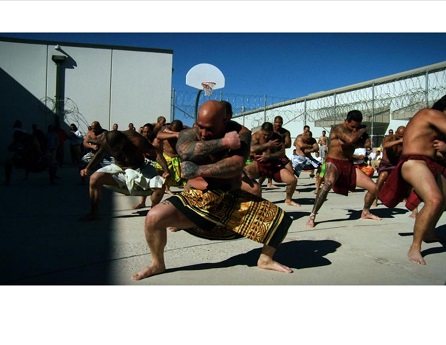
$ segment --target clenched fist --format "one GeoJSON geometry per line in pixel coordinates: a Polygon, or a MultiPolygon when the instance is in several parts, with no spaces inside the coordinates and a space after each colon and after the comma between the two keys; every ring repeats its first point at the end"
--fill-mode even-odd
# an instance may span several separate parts
{"type": "Polygon", "coordinates": [[[232,131],[225,134],[226,135],[222,138],[222,142],[225,147],[229,149],[234,150],[240,148],[241,144],[240,136],[239,135],[236,131],[232,131]]]}

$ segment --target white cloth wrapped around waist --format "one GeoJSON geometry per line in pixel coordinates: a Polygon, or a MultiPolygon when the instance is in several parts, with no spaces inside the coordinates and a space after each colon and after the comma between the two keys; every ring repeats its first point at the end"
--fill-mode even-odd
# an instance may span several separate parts
{"type": "Polygon", "coordinates": [[[309,157],[298,155],[293,155],[291,160],[293,168],[301,170],[311,168],[317,168],[320,164],[317,160],[309,158],[309,157]]]}
{"type": "Polygon", "coordinates": [[[134,169],[128,168],[124,170],[116,164],[111,164],[96,170],[100,172],[112,174],[115,181],[116,181],[120,188],[126,187],[130,194],[143,190],[144,191],[155,188],[161,188],[163,185],[165,180],[162,176],[158,175],[155,167],[151,164],[146,163],[140,168],[134,169]]]}

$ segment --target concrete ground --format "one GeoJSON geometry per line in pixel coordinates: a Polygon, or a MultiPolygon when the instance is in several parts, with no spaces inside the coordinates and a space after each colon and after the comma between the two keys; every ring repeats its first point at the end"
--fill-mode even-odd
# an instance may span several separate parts
{"type": "MultiPolygon", "coordinates": [[[[347,197],[330,192],[316,219],[317,223],[315,229],[307,229],[305,225],[314,201],[314,181],[306,172],[301,175],[294,198],[302,207],[292,207],[284,204],[285,190],[283,184],[277,189],[263,189],[263,196],[286,210],[294,221],[283,244],[279,248],[275,258],[293,269],[294,273],[286,274],[261,270],[255,266],[262,245],[246,239],[227,241],[210,241],[194,237],[182,231],[168,234],[168,242],[165,253],[168,269],[166,273],[136,282],[131,279],[132,274],[148,264],[150,257],[143,231],[144,220],[149,208],[133,211],[132,206],[138,201],[138,197],[128,197],[105,190],[101,204],[102,219],[84,223],[77,219],[89,211],[88,185],[81,185],[76,167],[68,166],[59,170],[60,178],[55,186],[50,185],[45,173],[31,175],[27,181],[23,180],[23,170],[15,171],[11,186],[1,186],[0,281],[0,285],[444,285],[446,280],[446,249],[439,243],[423,244],[423,252],[427,265],[423,266],[409,262],[407,252],[412,240],[413,221],[403,203],[393,210],[381,205],[371,210],[383,220],[377,221],[360,219],[360,213],[363,206],[364,190],[358,190],[347,197]]],[[[439,230],[445,231],[446,217],[444,213],[438,224],[439,230]]]]}

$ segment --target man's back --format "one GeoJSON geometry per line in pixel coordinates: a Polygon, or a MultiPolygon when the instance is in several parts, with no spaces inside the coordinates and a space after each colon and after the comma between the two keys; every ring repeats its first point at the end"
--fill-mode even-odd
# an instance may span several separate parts
{"type": "Polygon", "coordinates": [[[118,130],[106,132],[103,145],[105,150],[113,156],[116,164],[122,168],[138,168],[144,163],[144,153],[153,153],[154,149],[152,145],[141,135],[137,131],[132,130],[121,131],[118,130]]]}
{"type": "Polygon", "coordinates": [[[403,151],[404,155],[410,154],[415,155],[423,155],[434,158],[436,153],[433,145],[433,141],[442,137],[446,132],[446,115],[442,112],[437,110],[425,108],[417,112],[408,123],[405,130],[403,140],[404,140],[403,151]]]}

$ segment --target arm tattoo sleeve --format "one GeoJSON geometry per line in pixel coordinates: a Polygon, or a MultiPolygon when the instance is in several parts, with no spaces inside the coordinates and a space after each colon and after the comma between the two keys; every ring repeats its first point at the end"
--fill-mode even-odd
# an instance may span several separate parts
{"type": "Polygon", "coordinates": [[[192,129],[181,132],[178,139],[176,148],[178,153],[182,159],[182,160],[195,162],[198,163],[207,158],[211,155],[222,150],[223,148],[222,143],[222,139],[218,139],[205,141],[198,141],[197,136],[194,130],[192,129]]]}

